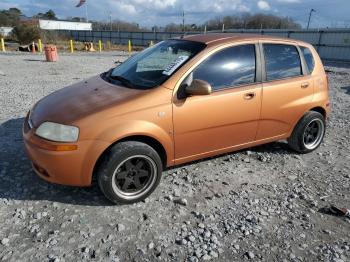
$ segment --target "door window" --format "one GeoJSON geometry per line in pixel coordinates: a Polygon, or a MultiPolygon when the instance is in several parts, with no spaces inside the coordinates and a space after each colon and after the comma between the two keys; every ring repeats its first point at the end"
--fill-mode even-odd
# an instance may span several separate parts
{"type": "Polygon", "coordinates": [[[255,44],[250,44],[248,45],[244,45],[227,48],[214,54],[209,57],[196,68],[191,76],[192,79],[198,79],[206,81],[211,85],[213,90],[218,90],[226,88],[254,83],[255,81],[256,62],[255,55],[255,44]]]}
{"type": "Polygon", "coordinates": [[[312,73],[314,69],[315,63],[314,58],[310,49],[309,48],[300,46],[300,48],[304,56],[304,58],[308,67],[309,73],[312,73]]]}
{"type": "Polygon", "coordinates": [[[301,60],[298,51],[296,47],[292,45],[278,44],[263,44],[265,59],[266,75],[267,81],[292,77],[298,76],[302,75],[301,60]]]}

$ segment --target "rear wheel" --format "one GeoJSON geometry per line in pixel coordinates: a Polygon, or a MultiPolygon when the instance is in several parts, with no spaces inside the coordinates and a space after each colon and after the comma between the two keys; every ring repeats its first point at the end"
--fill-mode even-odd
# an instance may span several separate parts
{"type": "Polygon", "coordinates": [[[295,127],[290,138],[288,139],[288,143],[291,148],[296,151],[300,153],[307,153],[312,151],[319,147],[324,137],[325,131],[325,120],[322,114],[314,111],[310,111],[304,115],[295,127]]]}
{"type": "Polygon", "coordinates": [[[112,147],[110,151],[105,155],[103,160],[97,171],[98,182],[101,190],[108,199],[117,204],[127,204],[141,201],[151,194],[160,182],[162,169],[162,162],[157,152],[151,147],[144,143],[133,141],[128,141],[119,143],[112,147]]]}

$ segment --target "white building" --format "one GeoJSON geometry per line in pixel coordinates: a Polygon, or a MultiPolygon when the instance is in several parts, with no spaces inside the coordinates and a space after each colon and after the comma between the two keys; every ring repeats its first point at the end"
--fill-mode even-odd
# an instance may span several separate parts
{"type": "Polygon", "coordinates": [[[39,26],[41,29],[48,30],[80,30],[91,31],[92,29],[92,25],[91,23],[81,22],[60,21],[58,20],[45,20],[39,19],[39,26]]]}
{"type": "Polygon", "coordinates": [[[13,27],[0,27],[0,35],[1,35],[5,37],[9,35],[12,31],[13,29],[13,27]]]}

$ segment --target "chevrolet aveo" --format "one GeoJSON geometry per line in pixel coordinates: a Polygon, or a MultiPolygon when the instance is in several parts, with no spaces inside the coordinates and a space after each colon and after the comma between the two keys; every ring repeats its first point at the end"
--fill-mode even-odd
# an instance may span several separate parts
{"type": "Polygon", "coordinates": [[[63,185],[89,186],[95,177],[105,197],[116,203],[131,203],[142,200],[152,193],[159,183],[164,168],[274,141],[286,139],[291,148],[300,153],[309,153],[319,146],[325,134],[325,120],[329,112],[328,81],[321,61],[315,49],[309,44],[295,40],[262,36],[231,34],[205,34],[164,41],[137,54],[118,66],[102,74],[52,93],[38,102],[30,111],[25,120],[23,131],[25,146],[36,173],[45,180],[63,185]]]}

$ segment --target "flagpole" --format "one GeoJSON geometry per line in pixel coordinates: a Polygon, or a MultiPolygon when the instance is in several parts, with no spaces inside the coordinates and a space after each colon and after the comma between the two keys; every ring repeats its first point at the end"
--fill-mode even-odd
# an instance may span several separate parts
{"type": "Polygon", "coordinates": [[[85,6],[86,18],[86,22],[88,22],[88,14],[87,3],[86,1],[85,6]]]}

